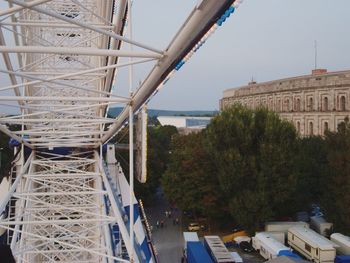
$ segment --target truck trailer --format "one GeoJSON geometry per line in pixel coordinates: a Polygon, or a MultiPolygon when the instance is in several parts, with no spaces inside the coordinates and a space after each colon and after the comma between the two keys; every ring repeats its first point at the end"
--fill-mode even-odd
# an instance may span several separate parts
{"type": "Polygon", "coordinates": [[[309,227],[309,224],[305,222],[299,221],[275,221],[273,222],[266,222],[265,225],[265,232],[283,232],[285,241],[287,240],[288,230],[290,228],[294,226],[298,226],[309,227]]]}
{"type": "Polygon", "coordinates": [[[308,259],[317,263],[329,263],[334,262],[336,255],[336,249],[337,245],[323,236],[308,228],[297,226],[288,229],[288,244],[294,249],[308,259]]]}
{"type": "Polygon", "coordinates": [[[234,263],[235,261],[219,236],[205,236],[204,239],[204,243],[205,247],[210,255],[212,259],[215,263],[234,263]]]}
{"type": "Polygon", "coordinates": [[[350,237],[348,236],[346,236],[340,233],[333,233],[330,237],[332,242],[333,242],[339,246],[339,247],[336,248],[338,253],[344,255],[349,255],[350,257],[350,237]]]}
{"type": "Polygon", "coordinates": [[[277,257],[281,254],[283,254],[282,251],[288,251],[288,253],[291,253],[291,249],[287,247],[282,243],[275,239],[270,233],[266,232],[259,232],[252,238],[252,242],[254,249],[258,251],[262,257],[263,257],[268,260],[273,259],[277,257]]]}
{"type": "Polygon", "coordinates": [[[323,217],[313,216],[314,217],[310,217],[310,227],[318,233],[322,235],[323,236],[329,237],[333,227],[333,224],[329,222],[326,221],[323,217]]]}
{"type": "Polygon", "coordinates": [[[213,261],[206,250],[203,245],[200,241],[189,241],[188,243],[187,241],[186,259],[188,263],[213,263],[213,261]]]}

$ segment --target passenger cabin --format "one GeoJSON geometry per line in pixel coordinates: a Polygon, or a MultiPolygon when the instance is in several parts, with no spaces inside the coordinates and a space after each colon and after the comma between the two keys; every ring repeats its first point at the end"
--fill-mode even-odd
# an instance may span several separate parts
{"type": "Polygon", "coordinates": [[[346,255],[350,255],[350,237],[348,236],[346,236],[340,233],[333,233],[330,237],[332,242],[333,242],[339,246],[336,249],[339,254],[346,255]]]}
{"type": "Polygon", "coordinates": [[[275,239],[270,233],[264,232],[259,232],[261,233],[256,233],[256,234],[252,239],[253,248],[259,252],[261,256],[268,260],[271,259],[278,257],[282,251],[286,251],[291,252],[291,249],[287,247],[282,243],[275,239]]]}
{"type": "Polygon", "coordinates": [[[318,263],[329,262],[334,262],[336,254],[336,249],[337,245],[323,236],[308,228],[297,226],[288,229],[288,243],[291,247],[297,251],[305,257],[310,260],[318,263]]]}
{"type": "Polygon", "coordinates": [[[205,236],[204,239],[204,244],[211,257],[215,263],[231,263],[235,262],[233,258],[228,250],[219,236],[205,236]]]}

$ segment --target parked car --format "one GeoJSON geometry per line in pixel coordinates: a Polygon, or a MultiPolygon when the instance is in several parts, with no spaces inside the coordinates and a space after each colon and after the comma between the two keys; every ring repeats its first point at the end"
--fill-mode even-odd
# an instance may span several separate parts
{"type": "Polygon", "coordinates": [[[188,231],[199,231],[201,228],[199,224],[197,223],[190,223],[188,226],[188,231]]]}
{"type": "Polygon", "coordinates": [[[239,247],[245,252],[249,252],[248,253],[255,251],[254,250],[252,246],[249,242],[245,241],[243,241],[239,243],[239,247]]]}

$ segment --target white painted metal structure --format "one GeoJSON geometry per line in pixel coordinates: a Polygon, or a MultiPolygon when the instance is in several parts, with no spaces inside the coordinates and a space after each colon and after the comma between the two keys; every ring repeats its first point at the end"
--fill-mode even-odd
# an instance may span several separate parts
{"type": "Polygon", "coordinates": [[[15,179],[8,193],[0,202],[0,215],[8,214],[7,218],[0,221],[0,227],[8,230],[9,240],[17,262],[150,262],[154,261],[144,250],[143,236],[135,229],[141,229],[137,219],[135,198],[133,194],[133,129],[130,129],[130,164],[129,185],[119,169],[117,174],[110,174],[103,160],[102,145],[110,140],[127,122],[132,128],[134,113],[151,98],[164,83],[193,55],[209,36],[239,5],[241,1],[229,0],[202,0],[197,4],[184,24],[165,50],[154,48],[132,39],[131,0],[1,0],[0,4],[8,7],[0,9],[0,51],[4,62],[0,72],[9,76],[10,84],[0,88],[1,107],[18,108],[19,115],[0,117],[0,130],[21,143],[21,158],[15,179]],[[124,98],[111,91],[119,67],[129,67],[130,95],[124,98]],[[132,81],[132,65],[151,61],[156,60],[155,65],[138,89],[133,92],[132,81]],[[107,118],[107,107],[116,104],[122,105],[124,109],[116,119],[107,118]],[[120,64],[119,57],[129,57],[129,63],[120,64]],[[115,240],[114,231],[116,225],[121,240],[115,240]],[[124,43],[130,44],[130,49],[120,50],[124,43]],[[27,148],[31,149],[30,157],[24,152],[27,148]],[[143,51],[133,51],[133,47],[139,47],[143,51]],[[15,201],[15,209],[10,208],[15,201]],[[123,251],[122,246],[126,249],[126,256],[123,251]],[[123,34],[128,31],[127,37],[123,34]]]}

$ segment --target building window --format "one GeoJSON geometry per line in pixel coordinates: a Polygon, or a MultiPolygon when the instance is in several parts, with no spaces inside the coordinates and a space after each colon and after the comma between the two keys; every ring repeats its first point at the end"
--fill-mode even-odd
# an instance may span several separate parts
{"type": "Polygon", "coordinates": [[[311,252],[311,246],[309,244],[305,243],[305,250],[308,250],[306,251],[311,252]]]}
{"type": "Polygon", "coordinates": [[[295,106],[296,111],[299,111],[297,112],[301,111],[300,99],[298,99],[300,98],[296,99],[296,108],[295,106]]]}
{"type": "Polygon", "coordinates": [[[329,110],[328,107],[328,98],[326,97],[324,97],[323,102],[323,111],[328,111],[329,110]]]}
{"type": "Polygon", "coordinates": [[[309,125],[309,135],[312,136],[313,134],[313,122],[310,122],[309,125]]]}
{"type": "Polygon", "coordinates": [[[300,133],[300,122],[298,120],[297,125],[297,131],[299,135],[300,133]]]}
{"type": "Polygon", "coordinates": [[[290,104],[289,99],[286,99],[285,104],[285,110],[287,113],[290,109],[290,104]]]}
{"type": "Polygon", "coordinates": [[[314,105],[312,96],[309,100],[309,106],[308,104],[309,110],[309,111],[313,111],[314,109],[314,105]]]}
{"type": "Polygon", "coordinates": [[[325,122],[324,125],[324,135],[325,133],[329,128],[328,122],[325,122]]]}
{"type": "Polygon", "coordinates": [[[281,100],[279,99],[277,100],[276,109],[278,111],[282,111],[281,102],[281,100]]]}
{"type": "Polygon", "coordinates": [[[346,101],[345,96],[341,96],[340,99],[340,111],[345,111],[346,109],[346,101]]]}

